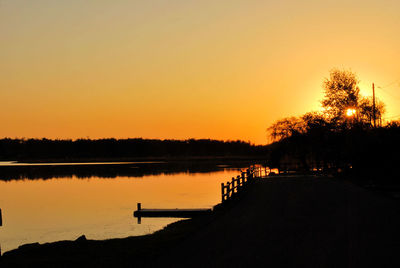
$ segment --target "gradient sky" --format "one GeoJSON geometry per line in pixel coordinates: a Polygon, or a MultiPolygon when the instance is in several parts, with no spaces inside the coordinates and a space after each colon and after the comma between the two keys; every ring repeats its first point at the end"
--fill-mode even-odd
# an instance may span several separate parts
{"type": "Polygon", "coordinates": [[[167,0],[163,1],[84,0],[0,0],[0,137],[95,138],[111,137],[120,138],[135,137],[184,139],[189,138],[240,139],[258,144],[267,143],[266,128],[274,121],[283,117],[302,114],[319,108],[322,97],[322,81],[333,67],[350,69],[358,74],[363,95],[371,95],[371,82],[384,88],[377,88],[377,96],[387,104],[387,118],[400,118],[400,0],[338,0],[222,1],[167,0]]]}

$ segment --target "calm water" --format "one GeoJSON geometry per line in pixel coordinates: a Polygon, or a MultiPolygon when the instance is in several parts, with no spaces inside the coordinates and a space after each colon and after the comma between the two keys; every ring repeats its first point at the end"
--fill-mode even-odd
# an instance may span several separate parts
{"type": "Polygon", "coordinates": [[[42,243],[63,240],[74,240],[84,233],[88,239],[98,239],[119,238],[152,233],[179,219],[159,218],[143,218],[140,226],[132,215],[137,203],[141,202],[143,208],[206,208],[211,207],[220,202],[220,184],[239,174],[238,169],[220,166],[211,171],[199,171],[198,167],[194,173],[186,172],[174,173],[162,172],[156,175],[126,176],[116,176],[112,178],[107,178],[96,176],[85,178],[74,176],[29,180],[25,179],[0,181],[0,206],[3,216],[3,225],[0,229],[0,242],[2,254],[23,244],[37,242],[42,243]]]}

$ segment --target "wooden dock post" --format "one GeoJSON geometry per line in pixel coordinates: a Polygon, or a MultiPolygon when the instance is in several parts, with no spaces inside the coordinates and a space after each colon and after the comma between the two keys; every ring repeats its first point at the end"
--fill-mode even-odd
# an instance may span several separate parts
{"type": "MultiPolygon", "coordinates": [[[[232,190],[232,196],[235,192],[235,179],[233,176],[231,182],[232,180],[231,184],[232,190]]],[[[237,189],[236,192],[237,194],[237,189]]]]}
{"type": "MultiPolygon", "coordinates": [[[[141,211],[141,203],[137,203],[137,211],[141,211]]],[[[140,224],[141,224],[141,218],[139,215],[137,218],[137,223],[140,224]]]]}

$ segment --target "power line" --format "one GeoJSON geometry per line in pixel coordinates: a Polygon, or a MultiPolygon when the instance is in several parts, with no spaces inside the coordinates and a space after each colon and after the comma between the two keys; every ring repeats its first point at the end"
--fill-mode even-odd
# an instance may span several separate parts
{"type": "Polygon", "coordinates": [[[383,87],[377,86],[377,88],[378,88],[383,92],[390,96],[399,100],[400,102],[400,97],[392,94],[393,93],[390,93],[382,88],[383,87]]]}
{"type": "MultiPolygon", "coordinates": [[[[379,86],[375,87],[378,88],[382,91],[381,92],[385,93],[391,97],[396,99],[399,101],[400,101],[400,97],[393,94],[384,89],[392,86],[398,82],[400,87],[400,79],[398,79],[394,80],[394,81],[383,86],[379,86]]],[[[374,120],[375,118],[375,96],[374,87],[374,83],[372,84],[373,88],[373,97],[374,107],[373,111],[374,115],[374,120]]],[[[387,117],[382,118],[385,120],[391,119],[395,119],[400,118],[400,114],[398,115],[387,117]]]]}
{"type": "Polygon", "coordinates": [[[397,79],[392,82],[384,86],[378,88],[385,88],[391,86],[396,83],[399,82],[400,79],[397,79]]]}
{"type": "Polygon", "coordinates": [[[399,87],[400,85],[400,79],[398,79],[394,80],[394,81],[383,86],[377,86],[377,88],[378,88],[390,95],[390,96],[398,98],[398,96],[395,96],[391,94],[393,93],[389,93],[386,89],[385,91],[384,88],[387,88],[392,86],[397,83],[399,83],[399,87]]]}
{"type": "Polygon", "coordinates": [[[386,117],[384,118],[385,120],[395,118],[399,118],[400,116],[400,115],[395,115],[397,116],[386,117]]]}

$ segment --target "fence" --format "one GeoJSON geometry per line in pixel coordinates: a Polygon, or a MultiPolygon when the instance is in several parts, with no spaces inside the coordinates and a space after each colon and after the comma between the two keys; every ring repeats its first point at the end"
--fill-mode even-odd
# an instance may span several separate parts
{"type": "MultiPolygon", "coordinates": [[[[221,184],[222,196],[222,203],[227,201],[237,194],[249,184],[253,182],[256,178],[260,178],[268,175],[272,171],[266,168],[262,168],[261,166],[252,166],[240,175],[225,184],[223,183],[221,184]]],[[[141,224],[141,217],[168,217],[191,218],[197,216],[206,214],[211,213],[211,209],[141,209],[141,203],[137,203],[137,210],[133,212],[134,217],[138,217],[138,224],[141,224]]]]}
{"type": "Polygon", "coordinates": [[[252,166],[244,172],[240,172],[242,173],[236,177],[232,177],[232,180],[227,182],[226,184],[222,183],[221,184],[222,203],[223,203],[229,200],[238,193],[242,191],[249,184],[253,182],[256,178],[260,178],[264,176],[268,175],[268,173],[267,168],[252,166]]]}

